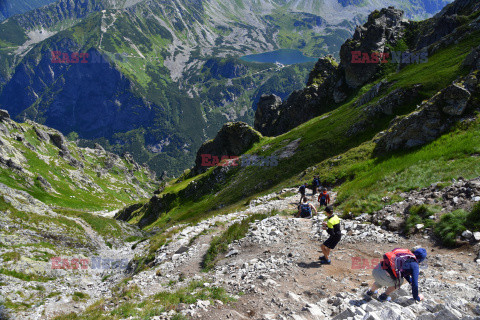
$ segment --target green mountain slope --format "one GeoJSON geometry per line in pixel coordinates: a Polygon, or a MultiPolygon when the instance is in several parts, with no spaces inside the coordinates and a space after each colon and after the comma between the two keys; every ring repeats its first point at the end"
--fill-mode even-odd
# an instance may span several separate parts
{"type": "MultiPolygon", "coordinates": [[[[138,165],[128,153],[121,157],[106,151],[98,145],[93,149],[78,148],[75,143],[67,140],[60,132],[33,122],[19,124],[9,119],[7,114],[2,109],[0,141],[0,170],[1,174],[0,183],[7,188],[27,192],[31,196],[47,205],[58,207],[97,210],[114,209],[146,197],[156,188],[155,174],[147,167],[138,165]]],[[[11,196],[2,192],[2,196],[11,196]]]]}
{"type": "MultiPolygon", "coordinates": [[[[157,227],[161,230],[179,222],[193,222],[210,215],[228,212],[249,205],[250,200],[261,195],[287,187],[296,186],[318,174],[325,185],[338,188],[338,206],[345,214],[371,213],[386,204],[381,199],[388,194],[390,203],[399,200],[392,192],[427,186],[435,182],[447,181],[460,175],[467,179],[478,176],[478,113],[480,88],[478,79],[478,60],[473,60],[480,44],[479,31],[474,22],[476,15],[440,42],[432,45],[428,62],[408,65],[399,70],[388,68],[375,81],[365,84],[353,93],[346,102],[333,110],[308,121],[278,137],[265,137],[240,158],[240,162],[249,155],[276,156],[279,165],[267,166],[220,166],[212,168],[198,176],[185,175],[169,183],[161,193],[155,196],[141,208],[126,208],[119,217],[147,228],[157,227]],[[378,150],[378,143],[385,140],[403,139],[401,134],[416,130],[432,120],[440,121],[435,137],[442,137],[432,142],[431,133],[418,131],[417,139],[426,139],[414,148],[389,151],[378,150]],[[370,100],[364,100],[381,81],[389,84],[370,100]],[[457,96],[450,96],[450,92],[458,89],[470,92],[465,100],[457,96]],[[386,101],[401,101],[390,111],[377,111],[387,105],[386,101]],[[394,138],[390,138],[405,121],[408,129],[394,138]],[[461,113],[456,113],[449,109],[450,102],[461,109],[461,113]],[[426,120],[422,118],[425,112],[432,116],[426,120]],[[404,95],[412,97],[404,100],[397,98],[404,95]],[[450,42],[453,38],[457,39],[456,43],[450,42]]],[[[157,248],[154,241],[151,250],[152,255],[157,248]]]]}

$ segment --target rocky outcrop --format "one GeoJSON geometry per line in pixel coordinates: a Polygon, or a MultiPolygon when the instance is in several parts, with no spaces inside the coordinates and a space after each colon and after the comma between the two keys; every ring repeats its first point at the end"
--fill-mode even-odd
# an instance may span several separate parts
{"type": "Polygon", "coordinates": [[[472,49],[472,50],[467,56],[463,62],[463,64],[461,64],[465,67],[470,68],[473,70],[480,70],[480,46],[479,46],[476,48],[472,49]]]}
{"type": "Polygon", "coordinates": [[[294,91],[281,105],[278,97],[272,96],[266,96],[261,99],[258,105],[255,116],[255,129],[267,136],[276,136],[288,131],[312,118],[320,115],[332,109],[335,104],[345,100],[346,96],[341,73],[338,68],[338,64],[332,56],[319,59],[309,77],[306,89],[294,91]]]}
{"type": "Polygon", "coordinates": [[[272,129],[276,126],[275,122],[278,120],[279,112],[279,107],[281,106],[282,102],[281,98],[273,94],[269,95],[262,95],[257,105],[257,109],[255,114],[254,127],[257,130],[263,135],[268,136],[272,135],[272,129]]]}
{"type": "Polygon", "coordinates": [[[193,173],[198,174],[207,170],[209,166],[202,166],[202,155],[209,155],[212,157],[218,157],[219,160],[223,156],[238,156],[248,150],[252,145],[260,140],[261,134],[243,122],[229,122],[224,125],[213,140],[209,140],[202,145],[198,151],[195,162],[195,166],[192,170],[193,173]]]}
{"type": "Polygon", "coordinates": [[[2,121],[6,119],[10,119],[10,116],[7,110],[0,109],[0,121],[2,121]]]}
{"type": "Polygon", "coordinates": [[[441,47],[451,44],[459,40],[473,32],[480,29],[480,25],[477,17],[477,22],[470,23],[466,17],[470,16],[474,12],[480,10],[480,2],[473,0],[457,0],[444,7],[442,11],[430,19],[422,22],[412,23],[410,32],[413,37],[412,44],[416,51],[424,48],[428,48],[429,54],[432,54],[441,47]]]}
{"type": "Polygon", "coordinates": [[[438,41],[447,35],[453,32],[460,24],[456,16],[443,15],[436,18],[430,27],[428,31],[420,36],[416,45],[416,49],[419,50],[428,46],[438,41]]]}
{"type": "Polygon", "coordinates": [[[364,54],[370,54],[373,52],[385,52],[387,44],[395,45],[402,35],[408,22],[403,21],[403,11],[389,7],[389,8],[374,12],[368,17],[368,21],[362,26],[356,28],[352,39],[347,40],[342,46],[340,52],[341,63],[340,64],[344,71],[346,84],[352,88],[358,88],[373,78],[381,68],[381,63],[352,63],[352,52],[358,51],[364,54]]]}
{"type": "Polygon", "coordinates": [[[128,206],[119,211],[114,217],[114,218],[118,220],[127,221],[133,217],[133,213],[143,207],[143,204],[141,203],[137,203],[128,206]]]}
{"type": "Polygon", "coordinates": [[[468,76],[455,82],[451,85],[441,91],[417,108],[419,109],[404,117],[398,117],[393,120],[389,128],[386,132],[380,133],[377,139],[376,152],[392,151],[400,149],[406,149],[423,145],[434,140],[451,128],[466,112],[470,108],[478,108],[479,85],[479,78],[473,73],[468,76]]]}

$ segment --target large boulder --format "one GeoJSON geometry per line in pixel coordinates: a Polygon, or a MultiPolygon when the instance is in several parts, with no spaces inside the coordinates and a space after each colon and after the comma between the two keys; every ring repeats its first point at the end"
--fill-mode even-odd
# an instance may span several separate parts
{"type": "Polygon", "coordinates": [[[474,70],[479,70],[480,68],[480,46],[479,46],[475,48],[467,55],[467,56],[463,62],[462,66],[470,68],[474,70]]]}
{"type": "Polygon", "coordinates": [[[194,174],[198,174],[207,170],[209,166],[202,166],[202,155],[208,155],[212,158],[217,156],[219,160],[223,156],[239,156],[250,148],[254,143],[259,142],[261,138],[261,134],[245,123],[241,122],[229,122],[224,125],[213,140],[209,140],[202,145],[198,151],[195,162],[195,166],[192,170],[194,174]]]}
{"type": "Polygon", "coordinates": [[[7,110],[0,109],[0,121],[2,121],[6,119],[10,119],[10,116],[7,110]]]}

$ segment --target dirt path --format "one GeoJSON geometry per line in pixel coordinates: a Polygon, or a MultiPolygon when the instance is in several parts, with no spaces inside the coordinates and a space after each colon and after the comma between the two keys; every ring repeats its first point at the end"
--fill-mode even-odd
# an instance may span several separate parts
{"type": "MultiPolygon", "coordinates": [[[[467,258],[475,252],[469,247],[461,248],[453,251],[432,246],[426,239],[404,239],[399,243],[394,245],[390,243],[370,244],[365,242],[353,244],[341,242],[331,255],[332,265],[320,265],[319,260],[321,242],[307,235],[311,234],[312,224],[310,220],[299,219],[299,228],[289,229],[290,235],[283,241],[275,245],[266,246],[251,244],[248,248],[244,247],[245,254],[240,254],[234,259],[227,259],[223,261],[223,265],[238,265],[255,258],[283,257],[291,255],[297,260],[294,265],[286,270],[281,269],[268,273],[255,281],[255,288],[241,296],[239,300],[229,305],[217,305],[207,311],[201,312],[195,317],[205,319],[316,319],[308,310],[308,306],[323,298],[333,298],[333,305],[338,294],[350,293],[358,295],[365,291],[372,282],[371,270],[383,253],[391,250],[395,247],[404,247],[411,248],[417,245],[427,248],[429,255],[439,256],[446,260],[456,261],[473,264],[472,259],[467,258]],[[360,269],[358,258],[366,262],[365,267],[360,269]]],[[[424,272],[423,280],[429,276],[436,275],[437,280],[454,283],[450,277],[441,272],[443,268],[432,264],[424,272]]],[[[478,273],[478,268],[466,268],[456,263],[451,265],[451,273],[461,273],[465,277],[476,277],[478,273]]],[[[409,295],[409,286],[405,285],[403,289],[409,295]]]]}

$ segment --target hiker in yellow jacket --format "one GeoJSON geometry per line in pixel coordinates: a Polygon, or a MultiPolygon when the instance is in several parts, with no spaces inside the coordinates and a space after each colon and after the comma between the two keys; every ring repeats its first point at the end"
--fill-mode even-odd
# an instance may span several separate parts
{"type": "Polygon", "coordinates": [[[331,264],[331,260],[329,259],[330,251],[335,248],[338,243],[341,239],[340,218],[334,214],[331,206],[327,206],[325,210],[327,217],[326,221],[323,222],[323,229],[330,235],[328,239],[320,246],[324,256],[320,258],[320,264],[331,264]]]}

